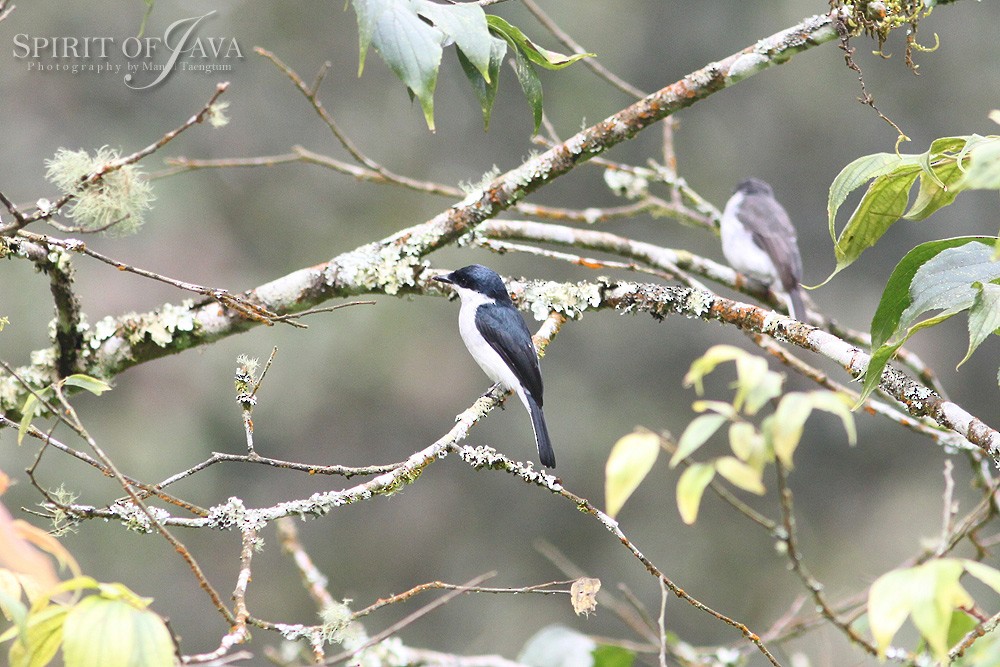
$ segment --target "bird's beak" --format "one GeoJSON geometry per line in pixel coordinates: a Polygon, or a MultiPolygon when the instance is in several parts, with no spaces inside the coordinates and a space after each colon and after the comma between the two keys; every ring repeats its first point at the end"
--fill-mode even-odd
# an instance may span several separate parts
{"type": "Polygon", "coordinates": [[[433,280],[434,280],[449,284],[453,284],[453,280],[451,279],[450,274],[441,275],[433,276],[433,280]]]}

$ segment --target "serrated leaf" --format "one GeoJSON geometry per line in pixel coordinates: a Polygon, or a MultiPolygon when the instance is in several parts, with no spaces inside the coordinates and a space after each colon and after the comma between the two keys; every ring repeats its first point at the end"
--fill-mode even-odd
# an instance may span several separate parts
{"type": "Polygon", "coordinates": [[[975,242],[944,249],[917,269],[909,288],[912,303],[902,313],[898,327],[907,328],[926,311],[940,310],[950,314],[972,307],[978,292],[972,285],[976,282],[990,282],[1000,277],[1000,263],[992,258],[992,247],[985,243],[975,242]]]}
{"type": "Polygon", "coordinates": [[[593,667],[631,667],[634,663],[636,654],[622,647],[609,645],[600,645],[593,651],[593,667]]]}
{"type": "Polygon", "coordinates": [[[959,362],[958,367],[965,363],[986,337],[1000,329],[1000,285],[995,281],[988,283],[977,282],[973,284],[979,291],[969,312],[968,328],[969,332],[969,346],[965,357],[959,362]]]}
{"type": "Polygon", "coordinates": [[[620,438],[613,447],[606,463],[605,478],[606,511],[609,516],[615,517],[625,503],[649,472],[654,464],[660,451],[660,439],[655,433],[635,432],[620,438]]]}
{"type": "Polygon", "coordinates": [[[894,153],[877,153],[856,159],[843,168],[831,184],[828,195],[828,223],[831,240],[836,242],[836,217],[840,207],[851,193],[866,182],[888,173],[899,166],[905,163],[905,158],[894,153]]]}
{"type": "Polygon", "coordinates": [[[988,237],[967,236],[928,242],[917,246],[907,253],[894,269],[885,287],[871,325],[872,348],[876,349],[898,334],[900,327],[900,317],[911,306],[911,285],[917,272],[923,265],[945,249],[956,247],[975,241],[988,242],[988,237]]]}
{"type": "Polygon", "coordinates": [[[758,495],[763,495],[766,491],[762,481],[762,475],[760,471],[734,457],[726,456],[718,459],[714,462],[715,468],[718,473],[736,487],[758,495]]]}
{"type": "Polygon", "coordinates": [[[835,242],[835,256],[837,263],[831,277],[851,265],[864,251],[872,246],[882,237],[889,227],[901,218],[907,208],[910,190],[920,172],[920,166],[913,164],[900,167],[894,172],[877,177],[870,185],[861,201],[835,242]]]}
{"type": "Polygon", "coordinates": [[[66,617],[63,632],[64,655],[66,667],[87,667],[95,664],[104,667],[131,667],[137,665],[148,667],[174,667],[174,645],[169,632],[160,617],[150,610],[136,607],[124,599],[108,599],[100,595],[91,595],[80,601],[66,617]]]}
{"type": "Polygon", "coordinates": [[[84,374],[74,374],[67,377],[62,380],[63,384],[78,387],[86,390],[95,395],[100,396],[103,392],[111,390],[111,385],[104,381],[84,374]]]}
{"type": "Polygon", "coordinates": [[[503,40],[491,36],[490,41],[491,49],[488,69],[489,79],[485,79],[460,49],[457,53],[459,61],[478,99],[482,109],[484,122],[484,130],[488,130],[493,106],[498,90],[501,67],[507,48],[507,43],[503,40]]]}
{"type": "Polygon", "coordinates": [[[697,417],[690,422],[678,441],[678,446],[670,461],[670,467],[674,468],[680,462],[692,454],[699,448],[727,421],[726,417],[716,414],[708,414],[697,417]]]}
{"type": "Polygon", "coordinates": [[[590,53],[567,55],[545,49],[534,43],[519,29],[497,15],[486,15],[489,26],[508,41],[516,52],[523,53],[528,60],[544,68],[552,70],[562,69],[579,60],[586,57],[592,57],[596,54],[590,53]]]}
{"type": "Polygon", "coordinates": [[[489,31],[485,13],[479,5],[472,3],[449,5],[438,4],[424,0],[411,0],[418,14],[428,20],[454,42],[458,49],[479,72],[486,81],[491,81],[490,64],[492,36],[489,31]]]}
{"type": "Polygon", "coordinates": [[[358,77],[362,75],[369,47],[371,43],[376,24],[382,14],[389,9],[396,0],[352,0],[352,5],[355,11],[358,24],[359,40],[359,62],[358,77]]]}
{"type": "Polygon", "coordinates": [[[689,370],[683,380],[684,386],[694,386],[696,392],[700,397],[704,392],[703,381],[719,364],[749,355],[746,351],[731,345],[715,345],[707,350],[703,355],[693,361],[689,370]]]}
{"type": "Polygon", "coordinates": [[[361,54],[360,75],[369,43],[373,45],[386,63],[419,101],[429,129],[434,130],[433,106],[433,96],[442,54],[442,43],[446,36],[440,29],[425,22],[417,13],[417,6],[410,0],[352,0],[358,20],[361,54]]]}
{"type": "Polygon", "coordinates": [[[696,463],[687,468],[679,478],[676,489],[677,505],[682,520],[689,525],[695,523],[704,491],[715,475],[715,469],[712,464],[702,463],[696,463]]]}

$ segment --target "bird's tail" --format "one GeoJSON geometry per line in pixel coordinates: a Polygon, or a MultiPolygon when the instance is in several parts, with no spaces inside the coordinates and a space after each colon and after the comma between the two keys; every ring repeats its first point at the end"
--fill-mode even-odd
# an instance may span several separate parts
{"type": "Polygon", "coordinates": [[[531,418],[534,435],[540,462],[545,467],[554,469],[556,465],[554,452],[551,443],[544,418],[543,412],[541,407],[529,393],[525,392],[524,397],[531,418]]]}
{"type": "Polygon", "coordinates": [[[807,313],[804,305],[801,286],[796,284],[788,291],[789,303],[789,315],[794,319],[804,322],[806,321],[807,313]]]}

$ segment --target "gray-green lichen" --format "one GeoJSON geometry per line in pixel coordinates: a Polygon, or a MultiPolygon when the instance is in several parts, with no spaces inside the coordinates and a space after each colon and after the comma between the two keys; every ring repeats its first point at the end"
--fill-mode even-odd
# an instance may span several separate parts
{"type": "Polygon", "coordinates": [[[66,215],[85,231],[101,231],[112,229],[118,233],[134,232],[143,222],[145,213],[149,210],[154,199],[152,189],[145,176],[135,164],[121,164],[120,153],[116,150],[103,145],[92,158],[85,150],[75,151],[60,148],[52,159],[46,161],[46,178],[67,195],[72,195],[73,199],[66,210],[66,215]],[[101,176],[89,181],[91,175],[103,171],[101,176]]]}
{"type": "Polygon", "coordinates": [[[208,524],[212,527],[225,530],[235,528],[243,532],[250,530],[260,530],[266,526],[267,520],[260,511],[247,509],[241,499],[235,496],[229,498],[225,504],[215,506],[210,509],[207,518],[208,524]]]}
{"type": "Polygon", "coordinates": [[[534,318],[539,321],[544,320],[552,310],[574,319],[580,317],[585,310],[601,305],[601,286],[586,282],[571,284],[552,281],[526,283],[521,298],[529,307],[534,318]]]}
{"type": "Polygon", "coordinates": [[[128,313],[118,318],[106,317],[99,321],[85,332],[87,346],[94,350],[98,349],[108,340],[116,335],[120,335],[132,345],[138,344],[148,339],[161,347],[166,347],[172,343],[178,332],[194,332],[197,325],[194,315],[193,300],[183,300],[179,305],[165,304],[158,310],[145,314],[128,313]]]}
{"type": "MultiPolygon", "coordinates": [[[[141,533],[149,533],[153,531],[153,527],[148,515],[130,500],[119,500],[109,506],[109,510],[120,519],[126,528],[141,533]]],[[[170,514],[161,508],[147,506],[147,510],[159,521],[166,520],[170,514]]]]}
{"type": "Polygon", "coordinates": [[[715,299],[714,295],[706,291],[699,289],[692,289],[689,293],[687,298],[686,309],[690,315],[700,317],[709,311],[715,299]]]}
{"type": "Polygon", "coordinates": [[[649,191],[649,181],[644,175],[615,169],[606,169],[603,173],[604,181],[611,190],[618,195],[634,200],[648,195],[649,191]]]}
{"type": "Polygon", "coordinates": [[[421,239],[409,238],[406,243],[396,244],[370,244],[340,256],[335,260],[336,270],[333,275],[346,287],[366,291],[377,291],[381,290],[390,295],[398,294],[403,287],[416,286],[415,276],[422,272],[427,265],[422,259],[420,253],[424,246],[421,239]]]}

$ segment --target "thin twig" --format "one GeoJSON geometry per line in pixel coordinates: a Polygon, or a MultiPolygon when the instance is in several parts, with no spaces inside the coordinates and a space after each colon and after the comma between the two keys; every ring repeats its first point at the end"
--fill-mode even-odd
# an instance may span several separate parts
{"type": "Polygon", "coordinates": [[[289,517],[284,517],[276,521],[276,527],[280,545],[283,551],[291,556],[302,578],[303,584],[319,611],[332,607],[336,602],[327,589],[328,580],[316,566],[298,539],[298,531],[294,520],[289,517]]]}
{"type": "MultiPolygon", "coordinates": [[[[577,55],[588,52],[572,38],[569,34],[564,31],[532,0],[521,0],[521,2],[550,33],[561,43],[577,55]]],[[[582,64],[589,68],[597,75],[618,89],[635,98],[647,97],[647,93],[616,75],[604,66],[594,56],[581,59],[582,64]]]]}
{"type": "Polygon", "coordinates": [[[452,590],[393,624],[381,632],[373,636],[359,647],[339,654],[328,659],[328,664],[334,664],[356,656],[366,649],[377,644],[407,626],[461,594],[465,593],[483,581],[493,576],[495,573],[486,573],[470,580],[463,585],[452,590]]]}

